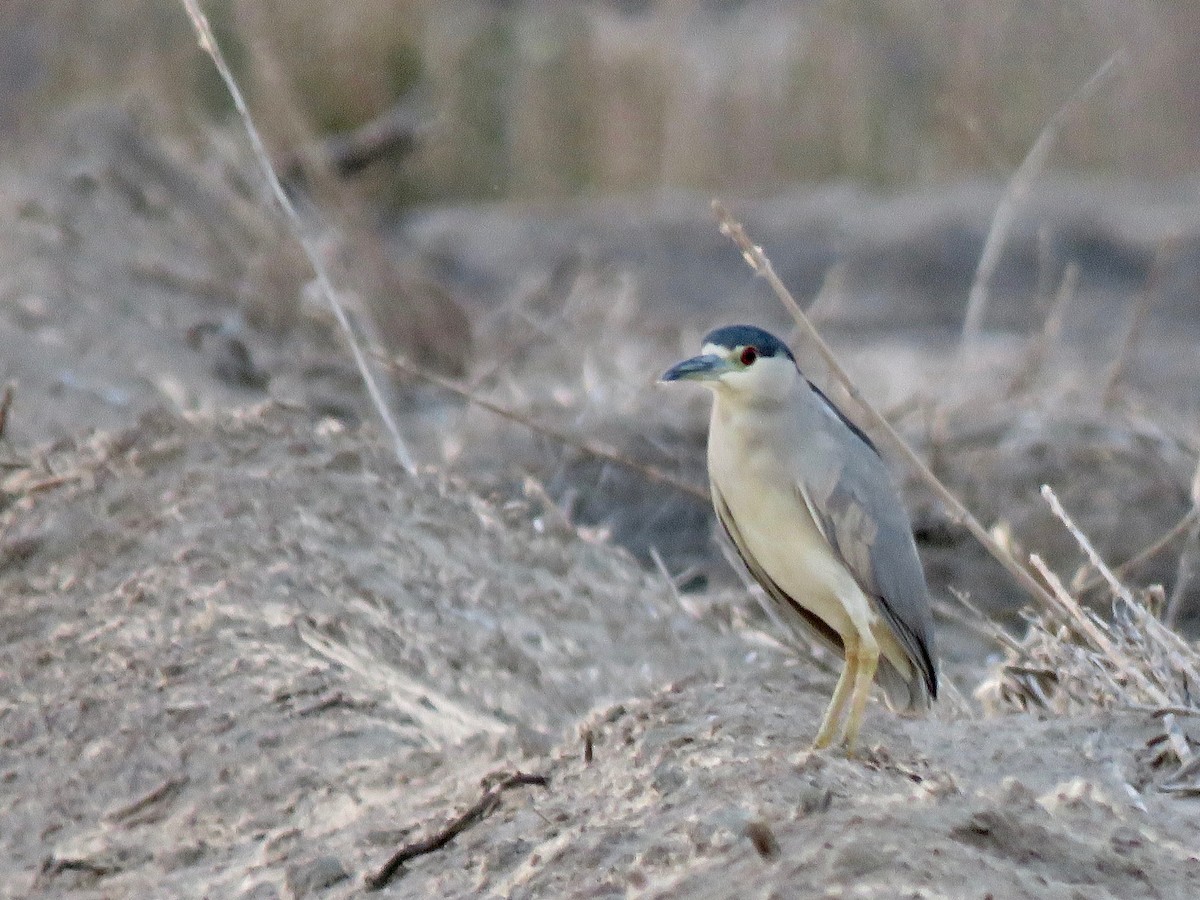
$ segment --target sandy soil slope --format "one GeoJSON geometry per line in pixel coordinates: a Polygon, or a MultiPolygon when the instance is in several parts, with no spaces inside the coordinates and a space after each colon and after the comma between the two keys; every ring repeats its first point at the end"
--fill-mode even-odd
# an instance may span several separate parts
{"type": "Polygon", "coordinates": [[[273,405],[213,419],[150,414],[132,429],[61,444],[5,484],[0,772],[4,795],[0,881],[8,895],[157,896],[348,896],[401,844],[436,829],[478,798],[486,773],[519,770],[549,776],[549,788],[514,789],[495,812],[442,851],[417,859],[387,890],[394,896],[679,896],[1188,897],[1200,883],[1198,801],[1157,794],[1139,760],[1151,716],[1128,713],[1056,720],[1019,716],[979,719],[948,701],[931,721],[900,720],[878,707],[869,718],[859,759],[805,751],[832,684],[830,674],[769,644],[725,596],[699,599],[685,611],[666,587],[619,550],[590,542],[548,518],[537,503],[495,502],[434,474],[409,478],[370,429],[355,433],[273,405]],[[779,853],[764,859],[746,835],[773,835],[779,853]],[[592,735],[593,761],[583,761],[583,733],[592,735]]]}

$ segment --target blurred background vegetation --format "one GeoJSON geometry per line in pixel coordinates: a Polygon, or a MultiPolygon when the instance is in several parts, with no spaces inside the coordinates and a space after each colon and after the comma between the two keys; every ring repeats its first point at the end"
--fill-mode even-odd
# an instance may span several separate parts
{"type": "MultiPolygon", "coordinates": [[[[669,402],[648,386],[658,371],[693,348],[706,327],[738,319],[788,329],[785,313],[711,223],[709,197],[728,199],[796,294],[808,301],[862,385],[986,522],[999,522],[1049,559],[1074,561],[1077,550],[1036,494],[1041,482],[1054,484],[1108,557],[1125,560],[1184,516],[1197,451],[1200,219],[1194,180],[1200,161],[1200,2],[1186,0],[201,0],[287,184],[314,207],[321,252],[368,345],[456,379],[473,396],[702,482],[705,397],[669,402]],[[968,297],[1004,186],[1051,121],[1058,126],[1048,160],[1022,180],[1011,230],[988,275],[987,353],[954,355],[968,297]],[[349,179],[330,150],[365,123],[396,122],[413,133],[349,179]],[[1146,396],[1176,405],[1143,430],[1146,396]],[[1114,58],[1105,80],[1079,104],[1079,89],[1114,58]],[[1135,425],[1113,416],[1128,399],[1135,425]]],[[[0,5],[0,144],[4,144],[0,222],[15,223],[0,246],[0,376],[20,379],[18,427],[39,435],[125,421],[143,403],[202,409],[270,396],[355,422],[371,412],[307,264],[266,196],[211,60],[198,49],[181,0],[5,0],[0,5]]],[[[541,490],[570,522],[596,527],[637,552],[660,551],[672,571],[730,578],[712,543],[709,504],[614,465],[605,456],[512,424],[389,368],[384,374],[419,459],[444,462],[509,496],[541,490]]],[[[917,494],[932,582],[964,586],[988,609],[1016,610],[1011,586],[917,494]]],[[[1164,584],[1188,584],[1163,555],[1142,574],[1164,584]]]]}
{"type": "MultiPolygon", "coordinates": [[[[675,186],[755,197],[795,183],[849,177],[886,190],[1011,172],[1054,111],[1116,50],[1125,51],[1123,72],[1066,124],[1054,152],[1053,167],[1089,173],[1178,177],[1200,163],[1200,4],[1183,0],[803,0],[210,0],[205,5],[276,154],[288,154],[307,139],[351,129],[404,102],[425,122],[420,152],[374,165],[368,182],[374,195],[395,204],[501,198],[557,198],[675,186]]],[[[133,95],[180,129],[229,111],[208,59],[198,52],[180,3],[165,0],[6,0],[0,9],[0,133],[11,142],[36,134],[55,111],[90,99],[133,95]]]]}

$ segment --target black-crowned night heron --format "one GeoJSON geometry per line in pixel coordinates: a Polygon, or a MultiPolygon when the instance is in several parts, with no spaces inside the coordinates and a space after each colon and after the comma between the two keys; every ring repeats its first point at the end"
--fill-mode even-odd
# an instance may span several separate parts
{"type": "Polygon", "coordinates": [[[713,391],[707,455],[712,499],[718,517],[751,574],[772,598],[785,622],[806,631],[845,657],[844,667],[814,741],[814,748],[829,746],[840,733],[848,749],[855,743],[873,680],[877,678],[894,710],[923,711],[937,694],[932,618],[926,585],[907,516],[885,464],[866,435],[799,371],[792,353],[782,341],[756,326],[735,325],[714,330],[704,340],[701,355],[679,362],[660,377],[663,382],[695,380],[713,391]]]}

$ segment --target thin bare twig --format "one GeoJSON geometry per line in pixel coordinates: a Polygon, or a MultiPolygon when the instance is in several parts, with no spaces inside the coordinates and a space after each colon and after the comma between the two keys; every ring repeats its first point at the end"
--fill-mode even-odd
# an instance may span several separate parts
{"type": "Polygon", "coordinates": [[[1179,246],[1179,241],[1176,237],[1165,240],[1156,253],[1145,285],[1139,294],[1132,314],[1128,323],[1120,351],[1108,370],[1102,395],[1105,408],[1111,407],[1117,398],[1117,389],[1128,368],[1140,339],[1144,325],[1155,302],[1159,298],[1163,271],[1174,258],[1179,246]]]}
{"type": "Polygon", "coordinates": [[[546,776],[516,772],[504,776],[484,793],[480,799],[463,813],[430,837],[402,846],[377,872],[366,877],[365,883],[368,890],[378,890],[387,885],[396,875],[405,863],[420,856],[435,852],[449,844],[454,838],[492,813],[499,805],[504,792],[520,786],[533,786],[548,787],[549,782],[546,776]]]}
{"type": "Polygon", "coordinates": [[[979,337],[988,300],[988,288],[1015,218],[1017,206],[1025,198],[1042,168],[1062,127],[1072,114],[1092,97],[1117,63],[1125,57],[1124,49],[1118,49],[1094,73],[1051,117],[1012,176],[994,213],[969,293],[962,334],[962,347],[972,343],[979,337]]]}
{"type": "MultiPolygon", "coordinates": [[[[1187,534],[1200,518],[1200,511],[1193,507],[1170,529],[1153,542],[1119,565],[1112,567],[1112,572],[1119,578],[1125,578],[1128,574],[1139,566],[1158,555],[1173,544],[1181,537],[1187,534]]],[[[1105,580],[1099,572],[1093,572],[1087,579],[1072,585],[1077,594],[1085,594],[1100,586],[1105,580]]]]}
{"type": "Polygon", "coordinates": [[[962,609],[957,608],[942,600],[935,600],[933,604],[934,610],[942,615],[955,621],[986,639],[1005,649],[1017,650],[1019,646],[1017,640],[978,608],[966,593],[951,587],[950,591],[955,597],[962,609]]]}
{"type": "Polygon", "coordinates": [[[0,438],[3,438],[8,419],[8,415],[13,401],[14,391],[11,383],[6,385],[0,398],[0,438]]]}
{"type": "Polygon", "coordinates": [[[1130,677],[1156,704],[1167,705],[1171,699],[1147,678],[1145,674],[1133,664],[1128,656],[1120,652],[1106,633],[1069,594],[1055,573],[1049,569],[1037,554],[1031,554],[1031,563],[1051,586],[1056,607],[1091,644],[1093,649],[1109,660],[1115,668],[1130,677]]]}
{"type": "Polygon", "coordinates": [[[427,367],[417,366],[400,356],[385,354],[381,351],[371,350],[372,355],[386,366],[410,376],[425,380],[496,415],[514,422],[564,445],[569,446],[591,456],[611,462],[636,472],[651,480],[669,485],[683,492],[706,501],[711,498],[708,491],[658,467],[643,463],[614,449],[536,420],[527,414],[503,406],[481,396],[476,392],[454,380],[438,374],[427,367]]]}
{"type": "Polygon", "coordinates": [[[416,473],[416,464],[403,439],[380,389],[367,364],[367,360],[314,241],[308,236],[302,219],[283,187],[251,115],[243,95],[222,52],[209,23],[197,0],[182,0],[202,50],[211,58],[231,97],[248,135],[256,158],[276,199],[283,211],[315,274],[320,291],[324,295],[347,342],[371,400],[392,439],[395,454],[403,467],[410,473],[416,473]]]}
{"type": "Polygon", "coordinates": [[[1045,608],[1054,608],[1054,602],[1044,587],[1008,552],[997,542],[966,507],[933,473],[883,416],[868,403],[776,273],[762,248],[751,241],[741,223],[735,220],[719,201],[713,201],[713,208],[720,223],[722,233],[731,238],[741,251],[744,259],[754,272],[765,279],[802,329],[817,347],[835,379],[840,382],[854,402],[874,427],[887,436],[892,445],[945,505],[953,521],[964,526],[1025,590],[1045,608]]]}
{"type": "Polygon", "coordinates": [[[1198,462],[1191,484],[1191,492],[1192,507],[1190,512],[1194,520],[1187,532],[1187,541],[1178,561],[1175,582],[1171,596],[1167,602],[1164,619],[1168,626],[1174,627],[1183,613],[1183,603],[1192,588],[1200,577],[1200,462],[1198,462]]]}
{"type": "Polygon", "coordinates": [[[1039,374],[1052,348],[1057,344],[1061,331],[1067,306],[1075,294],[1081,270],[1076,262],[1070,262],[1065,269],[1057,292],[1043,323],[1043,327],[1031,341],[1026,351],[1021,367],[1006,391],[1006,396],[1011,398],[1030,388],[1039,374]]]}
{"type": "Polygon", "coordinates": [[[1089,539],[1066,512],[1055,492],[1049,485],[1043,484],[1040,491],[1042,496],[1050,506],[1053,513],[1068,529],[1093,566],[1108,584],[1114,595],[1131,604],[1136,602],[1128,588],[1118,579],[1099,554],[1089,539]]]}
{"type": "Polygon", "coordinates": [[[681,608],[687,610],[687,606],[684,602],[678,586],[661,555],[656,547],[651,546],[649,552],[657,570],[663,578],[672,597],[681,608]]]}
{"type": "Polygon", "coordinates": [[[168,778],[160,783],[154,788],[140,797],[109,813],[105,817],[108,821],[117,822],[134,819],[139,822],[146,821],[139,816],[149,808],[164,800],[172,797],[187,784],[189,780],[187,774],[168,778]]]}

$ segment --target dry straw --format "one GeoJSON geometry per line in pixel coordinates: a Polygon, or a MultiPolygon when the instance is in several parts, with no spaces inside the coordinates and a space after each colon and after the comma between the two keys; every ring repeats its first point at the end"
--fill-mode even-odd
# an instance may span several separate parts
{"type": "Polygon", "coordinates": [[[1115,575],[1048,485],[1041,492],[1056,517],[1062,522],[1114,597],[1111,622],[1080,604],[1038,556],[1031,556],[1031,563],[1050,586],[1053,606],[1027,618],[1030,627],[1023,641],[1008,644],[1006,658],[975,692],[987,711],[1022,710],[1048,710],[1060,715],[1109,708],[1143,709],[1154,714],[1160,727],[1147,743],[1141,762],[1161,790],[1173,793],[1200,794],[1200,741],[1190,736],[1180,720],[1195,722],[1200,716],[1196,699],[1200,686],[1200,653],[1156,615],[1153,607],[1161,604],[1162,589],[1151,589],[1136,596],[1115,575]]]}
{"type": "Polygon", "coordinates": [[[367,360],[314,241],[308,235],[304,222],[282,186],[241,91],[226,61],[209,23],[197,0],[182,0],[198,39],[201,49],[209,55],[228,90],[250,139],[254,154],[278,203],[283,210],[315,274],[320,291],[327,301],[340,328],[346,339],[371,401],[392,439],[395,454],[400,463],[410,474],[416,472],[416,465],[381,391],[367,364],[367,360]]]}
{"type": "Polygon", "coordinates": [[[1061,129],[1072,114],[1092,97],[1113,70],[1116,64],[1125,58],[1125,51],[1119,48],[1094,73],[1057,111],[1046,124],[1009,181],[1004,193],[994,212],[977,268],[969,293],[962,335],[962,343],[964,347],[974,342],[980,334],[988,300],[988,290],[1008,235],[1015,220],[1017,208],[1028,194],[1034,181],[1040,173],[1061,129]]]}

